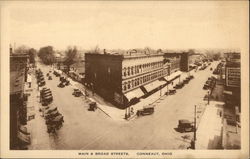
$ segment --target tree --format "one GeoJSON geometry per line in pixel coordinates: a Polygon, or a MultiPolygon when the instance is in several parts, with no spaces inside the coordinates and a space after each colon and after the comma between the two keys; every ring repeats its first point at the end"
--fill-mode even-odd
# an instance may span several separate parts
{"type": "Polygon", "coordinates": [[[20,54],[24,54],[28,53],[29,47],[25,45],[22,45],[20,46],[16,49],[14,51],[15,53],[20,54]]]}
{"type": "Polygon", "coordinates": [[[44,64],[49,65],[53,64],[55,62],[55,58],[54,51],[52,46],[48,46],[40,48],[39,53],[38,51],[38,56],[42,61],[44,64]]]}
{"type": "Polygon", "coordinates": [[[76,59],[78,51],[76,47],[72,48],[73,47],[68,47],[67,51],[66,52],[66,57],[64,61],[64,63],[67,67],[67,71],[69,72],[70,68],[70,66],[76,62],[75,57],[76,59]]]}
{"type": "Polygon", "coordinates": [[[29,48],[28,46],[22,45],[20,46],[16,49],[15,48],[15,53],[20,54],[28,54],[29,55],[29,59],[30,63],[34,63],[35,61],[36,50],[33,48],[29,48]]]}
{"type": "Polygon", "coordinates": [[[34,65],[35,61],[36,52],[38,52],[33,48],[32,48],[28,50],[29,58],[30,63],[33,63],[34,65]]]}

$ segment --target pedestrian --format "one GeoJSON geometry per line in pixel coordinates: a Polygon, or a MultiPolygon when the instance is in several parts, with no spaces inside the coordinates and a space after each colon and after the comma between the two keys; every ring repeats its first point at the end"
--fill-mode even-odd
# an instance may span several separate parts
{"type": "Polygon", "coordinates": [[[133,107],[131,107],[131,115],[135,114],[134,113],[133,107]]]}

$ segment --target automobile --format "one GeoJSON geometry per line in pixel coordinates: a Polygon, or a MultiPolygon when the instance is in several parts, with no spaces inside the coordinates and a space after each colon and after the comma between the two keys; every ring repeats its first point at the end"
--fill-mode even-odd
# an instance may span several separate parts
{"type": "Polygon", "coordinates": [[[206,83],[203,87],[204,91],[205,90],[209,89],[209,85],[207,84],[206,83]]]}
{"type": "Polygon", "coordinates": [[[185,84],[181,82],[181,83],[176,84],[174,87],[175,89],[179,89],[183,87],[184,85],[185,84]]]}
{"type": "Polygon", "coordinates": [[[182,119],[178,121],[178,128],[179,132],[182,132],[180,133],[185,132],[189,132],[194,131],[194,126],[193,122],[190,121],[185,119],[182,119]]]}
{"type": "Polygon", "coordinates": [[[189,78],[192,79],[195,77],[192,75],[190,75],[189,78]]]}
{"type": "Polygon", "coordinates": [[[142,109],[138,110],[137,111],[136,115],[139,116],[149,115],[154,113],[154,107],[151,105],[147,106],[142,109]]]}
{"type": "Polygon", "coordinates": [[[51,95],[45,95],[47,96],[42,96],[42,101],[49,103],[48,104],[52,102],[53,100],[53,96],[51,95]]]}
{"type": "Polygon", "coordinates": [[[81,97],[79,96],[83,95],[81,91],[78,89],[74,89],[74,92],[71,94],[74,95],[76,97],[81,97]]]}
{"type": "Polygon", "coordinates": [[[176,89],[170,89],[169,91],[164,94],[166,95],[172,95],[176,93],[176,89]]]}
{"type": "Polygon", "coordinates": [[[49,124],[48,121],[53,119],[58,116],[61,115],[57,110],[54,111],[48,114],[44,114],[46,115],[44,116],[46,120],[46,124],[49,124]]]}
{"type": "Polygon", "coordinates": [[[63,88],[66,86],[61,82],[58,84],[58,87],[63,88]]]}
{"type": "Polygon", "coordinates": [[[65,86],[68,86],[70,83],[67,79],[65,82],[65,86]]]}
{"type": "Polygon", "coordinates": [[[41,96],[43,94],[52,93],[50,89],[43,89],[45,90],[41,90],[40,92],[41,96]]]}
{"type": "Polygon", "coordinates": [[[52,76],[48,76],[48,80],[52,80],[52,76]]]}
{"type": "Polygon", "coordinates": [[[183,83],[185,84],[189,83],[189,79],[187,77],[184,81],[183,79],[183,83]]]}
{"type": "Polygon", "coordinates": [[[42,81],[38,83],[38,86],[41,87],[45,85],[46,84],[45,81],[42,81]]]}
{"type": "Polygon", "coordinates": [[[44,98],[48,96],[52,96],[52,93],[50,92],[46,92],[41,94],[41,98],[44,98]]]}
{"type": "Polygon", "coordinates": [[[53,106],[51,106],[47,108],[46,107],[44,113],[47,114],[49,114],[54,111],[57,111],[57,107],[53,106]]]}
{"type": "Polygon", "coordinates": [[[97,109],[97,105],[96,102],[91,102],[89,105],[89,109],[87,110],[91,111],[95,111],[97,109]]]}

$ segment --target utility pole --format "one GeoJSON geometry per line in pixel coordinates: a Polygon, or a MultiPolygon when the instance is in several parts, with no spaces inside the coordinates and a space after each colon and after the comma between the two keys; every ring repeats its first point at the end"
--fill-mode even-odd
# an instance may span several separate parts
{"type": "Polygon", "coordinates": [[[208,106],[209,104],[210,98],[209,100],[210,96],[210,91],[208,89],[208,106]]]}
{"type": "Polygon", "coordinates": [[[195,149],[196,135],[196,106],[195,104],[194,115],[194,138],[193,145],[193,149],[195,149]]]}

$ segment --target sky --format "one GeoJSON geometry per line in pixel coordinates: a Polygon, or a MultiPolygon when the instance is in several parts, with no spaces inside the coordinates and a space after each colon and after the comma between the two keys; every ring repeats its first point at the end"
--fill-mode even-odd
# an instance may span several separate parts
{"type": "Polygon", "coordinates": [[[108,49],[126,49],[150,47],[154,49],[179,49],[202,48],[240,48],[246,36],[246,32],[248,25],[247,17],[248,13],[248,6],[246,2],[224,1],[187,1],[179,1],[175,2],[171,1],[160,1],[156,2],[144,1],[123,1],[117,2],[107,1],[83,2],[75,1],[70,3],[55,1],[51,3],[43,1],[39,2],[22,3],[9,5],[9,27],[10,43],[14,43],[18,46],[23,44],[37,49],[44,46],[50,45],[57,49],[65,49],[69,46],[75,45],[82,49],[92,49],[97,46],[108,49]]]}

